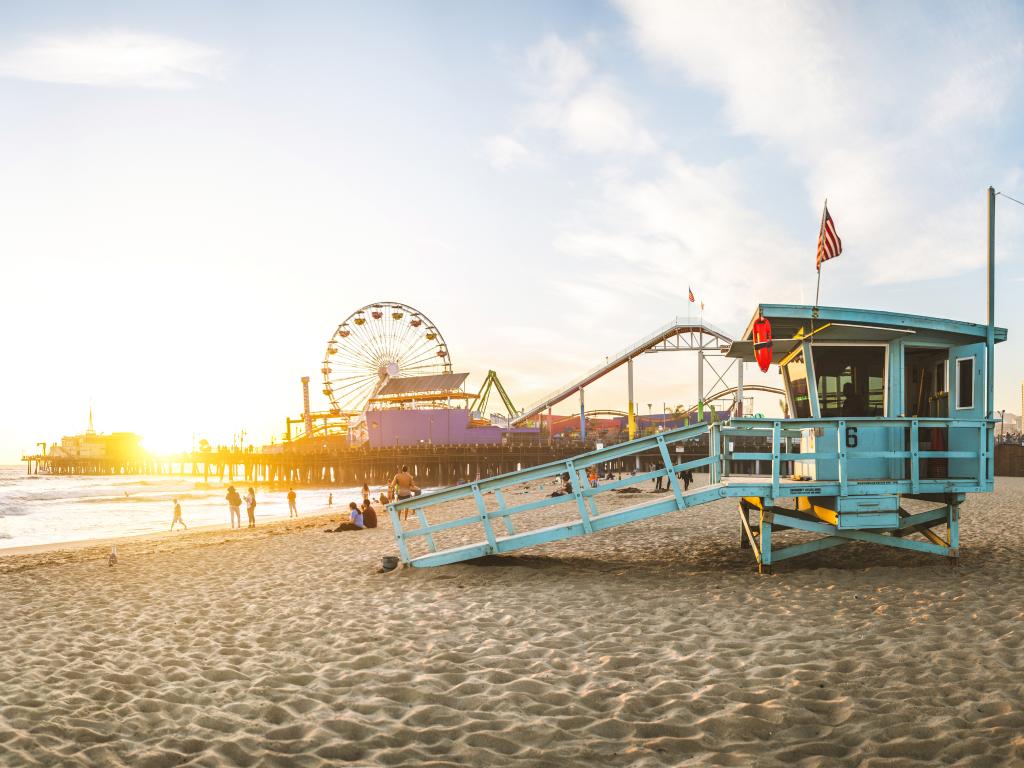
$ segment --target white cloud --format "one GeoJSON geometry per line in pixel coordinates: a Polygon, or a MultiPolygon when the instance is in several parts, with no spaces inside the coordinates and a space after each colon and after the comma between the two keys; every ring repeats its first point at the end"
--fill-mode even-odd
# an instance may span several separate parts
{"type": "Polygon", "coordinates": [[[750,308],[746,303],[736,301],[737,296],[757,296],[765,300],[796,301],[791,268],[799,246],[786,236],[775,224],[740,201],[741,175],[727,165],[704,167],[690,164],[668,153],[664,157],[664,172],[654,179],[610,177],[604,181],[593,211],[585,219],[565,227],[554,244],[558,251],[586,263],[588,285],[603,295],[587,302],[602,314],[616,314],[608,307],[621,297],[625,314],[637,296],[646,296],[655,306],[673,302],[682,311],[688,284],[706,304],[713,322],[724,325],[743,323],[750,308]]]}
{"type": "Polygon", "coordinates": [[[822,295],[825,302],[874,306],[879,290],[864,285],[915,281],[959,274],[978,267],[983,219],[981,186],[965,174],[977,170],[976,141],[1012,99],[1018,68],[992,65],[1018,60],[1021,46],[1016,41],[966,66],[981,49],[978,41],[958,41],[945,50],[930,38],[913,57],[882,48],[863,23],[806,5],[701,6],[637,1],[624,4],[642,51],[722,98],[722,121],[734,134],[751,137],[739,153],[727,154],[736,142],[712,144],[712,152],[687,158],[656,141],[627,101],[646,91],[610,78],[577,48],[587,65],[574,67],[578,75],[547,78],[559,86],[534,90],[516,135],[533,131],[531,146],[541,144],[543,130],[574,152],[592,155],[588,183],[558,228],[553,251],[572,279],[554,279],[565,304],[559,308],[560,323],[585,333],[621,316],[642,323],[664,322],[668,306],[685,315],[687,284],[707,306],[707,321],[727,329],[743,327],[755,302],[806,303],[815,297],[814,249],[822,198],[826,196],[847,250],[829,270],[822,295]],[[797,231],[778,218],[794,201],[764,198],[776,185],[753,175],[784,167],[778,187],[783,195],[795,181],[806,189],[806,224],[797,231]],[[991,90],[981,87],[987,77],[995,78],[991,90]]]}
{"type": "Polygon", "coordinates": [[[641,49],[656,61],[666,62],[691,82],[720,94],[728,123],[735,133],[755,138],[770,150],[778,150],[803,176],[809,212],[818,211],[826,195],[848,252],[865,265],[867,282],[889,282],[954,275],[976,264],[980,179],[966,179],[963,169],[977,166],[977,141],[1019,86],[1024,47],[994,13],[986,22],[939,27],[933,23],[925,10],[906,8],[899,27],[912,33],[888,36],[862,8],[749,2],[688,4],[642,0],[619,0],[641,49]]]}
{"type": "Polygon", "coordinates": [[[840,57],[854,54],[843,38],[840,21],[832,11],[793,4],[763,4],[742,2],[711,4],[662,3],[655,0],[624,0],[621,4],[634,29],[634,34],[641,48],[656,59],[671,62],[697,84],[711,86],[722,93],[729,118],[737,132],[762,134],[784,141],[822,135],[849,125],[859,105],[858,93],[850,91],[850,83],[837,81],[836,72],[840,57]]]}
{"type": "Polygon", "coordinates": [[[613,86],[607,83],[600,83],[589,88],[566,103],[559,117],[558,126],[570,147],[578,151],[590,153],[623,152],[643,153],[652,151],[655,147],[655,142],[643,128],[638,125],[631,112],[613,86]]]}
{"type": "Polygon", "coordinates": [[[509,136],[499,135],[488,138],[484,142],[484,152],[492,166],[500,170],[504,170],[519,165],[531,163],[534,159],[530,150],[517,140],[509,136]]]}
{"type": "Polygon", "coordinates": [[[103,31],[76,35],[56,35],[37,38],[21,46],[0,54],[0,76],[35,81],[111,87],[127,87],[161,89],[183,89],[192,87],[205,79],[218,78],[223,57],[219,51],[187,41],[159,35],[125,31],[103,31]]]}
{"type": "Polygon", "coordinates": [[[629,154],[648,153],[656,148],[655,141],[636,119],[631,107],[613,79],[609,77],[594,77],[592,66],[583,49],[552,35],[547,37],[527,52],[528,90],[535,98],[525,110],[525,118],[521,130],[538,129],[553,130],[561,137],[564,147],[571,151],[586,154],[625,153],[629,154]]]}
{"type": "Polygon", "coordinates": [[[548,97],[557,98],[566,96],[580,84],[589,74],[591,70],[590,64],[582,50],[567,43],[555,35],[550,35],[527,52],[527,63],[531,78],[531,86],[548,97]]]}

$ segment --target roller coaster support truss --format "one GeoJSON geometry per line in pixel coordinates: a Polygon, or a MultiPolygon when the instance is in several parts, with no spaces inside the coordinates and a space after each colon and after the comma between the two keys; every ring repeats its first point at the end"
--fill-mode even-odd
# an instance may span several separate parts
{"type": "Polygon", "coordinates": [[[518,411],[513,404],[510,397],[501,382],[495,370],[489,370],[479,392],[470,404],[469,410],[480,413],[485,419],[488,415],[486,412],[489,399],[493,390],[498,392],[510,420],[518,415],[518,411]]]}

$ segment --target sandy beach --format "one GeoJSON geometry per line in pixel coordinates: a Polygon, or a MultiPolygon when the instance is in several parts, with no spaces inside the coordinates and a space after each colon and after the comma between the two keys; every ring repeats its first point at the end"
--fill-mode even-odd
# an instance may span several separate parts
{"type": "Polygon", "coordinates": [[[386,514],[377,530],[326,535],[320,531],[339,514],[266,524],[253,531],[205,530],[120,540],[118,566],[106,566],[107,543],[0,556],[0,637],[0,765],[176,766],[349,764],[375,766],[607,765],[914,766],[945,764],[989,766],[1024,763],[1024,479],[998,477],[995,495],[972,497],[963,509],[961,566],[957,571],[940,558],[854,544],[781,565],[773,576],[757,576],[748,550],[739,549],[735,504],[726,501],[521,554],[440,568],[377,573],[380,557],[395,550],[386,514]]]}

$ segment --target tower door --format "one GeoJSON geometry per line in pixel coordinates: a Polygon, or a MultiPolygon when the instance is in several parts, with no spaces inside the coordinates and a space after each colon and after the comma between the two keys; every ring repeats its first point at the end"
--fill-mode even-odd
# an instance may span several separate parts
{"type": "MultiPolygon", "coordinates": [[[[949,430],[949,450],[978,452],[981,448],[977,427],[955,427],[955,419],[976,420],[984,419],[987,413],[985,372],[986,368],[986,346],[983,342],[950,348],[948,377],[949,387],[948,416],[954,423],[949,430]]],[[[978,472],[978,458],[950,458],[949,463],[949,476],[955,478],[976,477],[978,472]]]]}

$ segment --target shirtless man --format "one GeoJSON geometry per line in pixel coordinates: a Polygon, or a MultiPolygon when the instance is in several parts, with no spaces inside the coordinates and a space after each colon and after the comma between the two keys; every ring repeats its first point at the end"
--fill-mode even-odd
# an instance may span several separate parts
{"type": "MultiPolygon", "coordinates": [[[[400,472],[395,475],[391,482],[392,497],[399,501],[409,498],[421,490],[416,486],[413,476],[408,471],[408,467],[403,465],[400,472]]],[[[403,512],[403,520],[407,519],[410,511],[406,508],[403,512]]]]}

